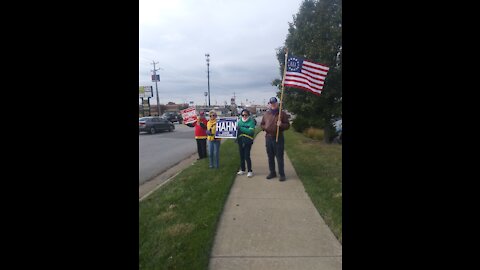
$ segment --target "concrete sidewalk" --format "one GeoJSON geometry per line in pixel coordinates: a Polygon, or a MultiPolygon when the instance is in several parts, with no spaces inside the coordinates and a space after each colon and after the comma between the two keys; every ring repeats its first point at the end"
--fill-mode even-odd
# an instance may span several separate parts
{"type": "Polygon", "coordinates": [[[269,180],[265,178],[268,173],[268,162],[265,147],[265,133],[261,132],[257,136],[251,150],[252,165],[255,176],[248,179],[246,175],[237,176],[225,205],[218,227],[210,260],[210,269],[273,269],[277,270],[290,269],[314,269],[337,270],[342,268],[342,248],[340,244],[323,220],[305,191],[302,183],[299,179],[289,159],[285,152],[285,170],[287,181],[279,182],[279,177],[269,180]]]}

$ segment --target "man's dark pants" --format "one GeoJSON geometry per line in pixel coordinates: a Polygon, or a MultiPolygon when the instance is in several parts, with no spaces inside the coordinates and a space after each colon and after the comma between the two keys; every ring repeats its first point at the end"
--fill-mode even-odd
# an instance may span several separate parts
{"type": "Polygon", "coordinates": [[[278,165],[279,173],[280,176],[285,176],[284,167],[284,139],[283,134],[280,134],[278,138],[278,144],[276,141],[276,137],[274,136],[266,136],[266,149],[268,157],[268,159],[270,174],[276,175],[275,166],[275,157],[276,157],[278,165]]]}

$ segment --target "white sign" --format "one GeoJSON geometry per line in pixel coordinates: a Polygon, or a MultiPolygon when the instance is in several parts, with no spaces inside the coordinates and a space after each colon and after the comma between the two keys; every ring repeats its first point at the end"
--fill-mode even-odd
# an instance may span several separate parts
{"type": "Polygon", "coordinates": [[[153,97],[153,87],[151,86],[139,86],[139,98],[144,98],[153,97]]]}
{"type": "Polygon", "coordinates": [[[146,86],[144,87],[145,91],[145,97],[153,97],[153,87],[151,86],[146,86]]]}
{"type": "Polygon", "coordinates": [[[180,111],[182,115],[184,125],[185,124],[195,123],[197,120],[196,111],[194,107],[191,107],[180,111]]]}

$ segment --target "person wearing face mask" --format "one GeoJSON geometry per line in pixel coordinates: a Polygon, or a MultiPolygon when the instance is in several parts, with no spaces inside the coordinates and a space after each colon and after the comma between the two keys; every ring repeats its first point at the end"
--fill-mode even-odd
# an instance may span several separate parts
{"type": "Polygon", "coordinates": [[[271,179],[277,176],[275,169],[275,157],[278,165],[278,169],[280,176],[279,181],[285,181],[286,179],[284,169],[284,140],[283,131],[288,130],[290,126],[287,115],[284,111],[280,112],[282,117],[279,120],[279,106],[278,101],[276,97],[272,97],[269,101],[270,108],[264,115],[261,122],[261,126],[262,130],[264,130],[266,134],[265,138],[266,142],[266,150],[268,157],[269,168],[270,172],[265,179],[271,179]],[[277,126],[278,128],[278,143],[276,139],[277,133],[277,126]]]}
{"type": "Polygon", "coordinates": [[[255,122],[250,116],[250,112],[245,108],[241,113],[240,117],[237,123],[237,128],[238,132],[237,137],[237,142],[239,146],[240,160],[241,161],[240,165],[240,169],[236,175],[244,175],[246,172],[245,162],[246,162],[248,171],[247,176],[249,178],[253,177],[252,165],[251,162],[250,153],[254,138],[255,122]]]}

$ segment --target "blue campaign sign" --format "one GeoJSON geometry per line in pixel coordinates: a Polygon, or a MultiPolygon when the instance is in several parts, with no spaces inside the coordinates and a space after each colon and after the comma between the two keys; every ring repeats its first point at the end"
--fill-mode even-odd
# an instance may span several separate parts
{"type": "Polygon", "coordinates": [[[237,118],[233,117],[226,117],[222,118],[218,118],[216,123],[216,127],[215,138],[237,138],[237,118]]]}

